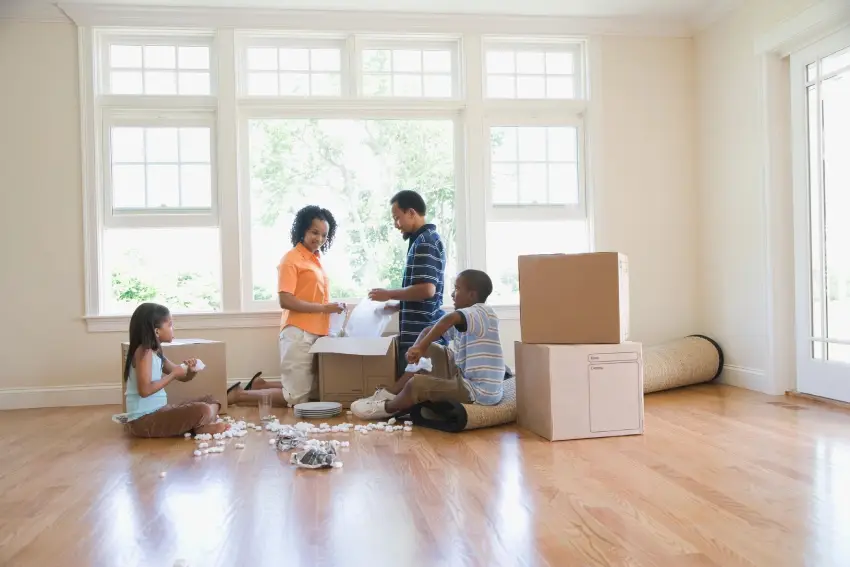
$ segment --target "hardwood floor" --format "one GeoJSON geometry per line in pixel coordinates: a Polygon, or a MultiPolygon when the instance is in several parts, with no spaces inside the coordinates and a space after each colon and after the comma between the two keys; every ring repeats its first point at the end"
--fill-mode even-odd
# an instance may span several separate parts
{"type": "MultiPolygon", "coordinates": [[[[645,436],[549,443],[512,427],[454,435],[417,428],[411,433],[348,435],[352,447],[342,454],[344,468],[325,471],[296,470],[267,444],[268,433],[249,433],[244,451],[229,446],[224,454],[193,458],[193,440],[128,440],[110,419],[114,406],[0,412],[0,566],[121,566],[172,567],[180,558],[193,567],[329,566],[601,566],[686,567],[781,566],[844,567],[850,564],[850,411],[798,399],[776,398],[728,387],[710,385],[647,396],[645,436]]],[[[234,411],[256,419],[256,409],[234,411]]]]}

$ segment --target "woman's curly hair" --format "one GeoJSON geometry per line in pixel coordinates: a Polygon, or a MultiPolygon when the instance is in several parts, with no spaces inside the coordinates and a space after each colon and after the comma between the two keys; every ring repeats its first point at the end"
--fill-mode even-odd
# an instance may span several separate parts
{"type": "Polygon", "coordinates": [[[303,208],[298,211],[294,219],[291,230],[291,240],[293,247],[302,242],[314,219],[319,219],[328,223],[329,228],[327,237],[320,249],[322,253],[327,253],[333,243],[336,231],[337,224],[333,215],[329,210],[314,205],[310,205],[303,208]]]}

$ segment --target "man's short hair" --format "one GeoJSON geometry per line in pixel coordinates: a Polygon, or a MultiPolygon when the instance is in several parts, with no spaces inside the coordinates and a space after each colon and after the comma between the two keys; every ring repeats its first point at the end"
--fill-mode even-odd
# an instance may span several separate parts
{"type": "Polygon", "coordinates": [[[483,271],[472,269],[467,269],[458,274],[458,278],[462,277],[470,289],[476,292],[478,297],[479,302],[484,303],[493,291],[493,284],[491,279],[488,274],[483,271]]]}
{"type": "Polygon", "coordinates": [[[391,199],[390,204],[397,204],[398,207],[404,211],[412,209],[420,215],[424,217],[427,211],[425,202],[421,195],[415,191],[411,190],[402,190],[395,194],[391,199]]]}

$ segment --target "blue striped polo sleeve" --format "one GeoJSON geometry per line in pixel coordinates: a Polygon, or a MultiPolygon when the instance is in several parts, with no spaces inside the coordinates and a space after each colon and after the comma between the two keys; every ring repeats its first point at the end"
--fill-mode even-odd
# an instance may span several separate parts
{"type": "Polygon", "coordinates": [[[434,243],[425,241],[421,241],[414,244],[413,257],[413,263],[410,267],[412,284],[430,283],[436,285],[442,281],[443,273],[443,264],[440,251],[434,243]]]}

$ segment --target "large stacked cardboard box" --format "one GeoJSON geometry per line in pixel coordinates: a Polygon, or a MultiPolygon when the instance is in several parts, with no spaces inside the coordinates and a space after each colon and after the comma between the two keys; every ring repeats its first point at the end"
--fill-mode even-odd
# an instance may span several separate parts
{"type": "Polygon", "coordinates": [[[521,341],[515,344],[517,375],[517,404],[519,425],[549,440],[561,440],[639,434],[643,433],[643,360],[641,343],[628,342],[629,320],[628,260],[624,255],[615,253],[591,253],[589,254],[520,256],[519,263],[521,341]]]}
{"type": "MultiPolygon", "coordinates": [[[[172,381],[165,389],[169,403],[174,404],[209,395],[216,399],[221,405],[222,414],[227,408],[227,391],[226,350],[224,342],[201,339],[176,339],[171,343],[164,343],[162,347],[165,357],[178,365],[189,358],[197,358],[204,362],[205,368],[191,380],[187,382],[176,380],[172,381]]],[[[123,375],[129,343],[123,341],[121,351],[122,403],[126,412],[126,399],[124,395],[126,388],[126,383],[123,379],[123,375]]]]}

